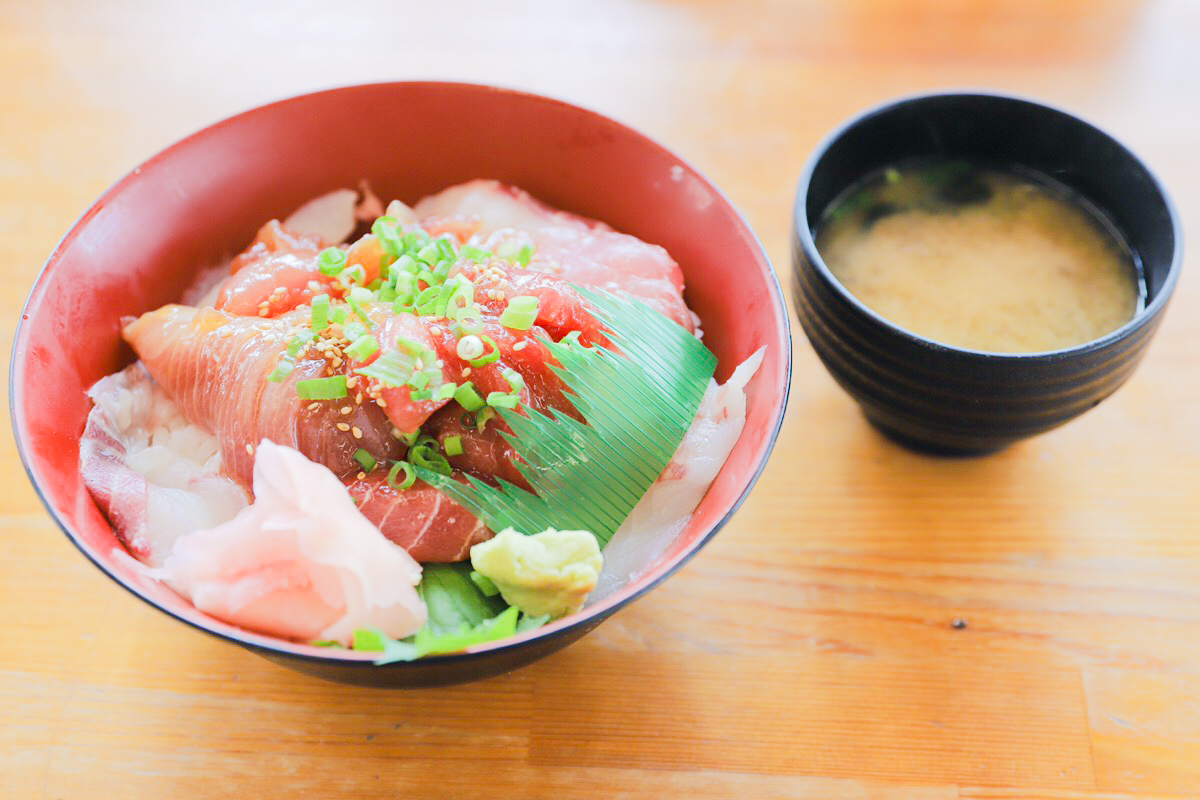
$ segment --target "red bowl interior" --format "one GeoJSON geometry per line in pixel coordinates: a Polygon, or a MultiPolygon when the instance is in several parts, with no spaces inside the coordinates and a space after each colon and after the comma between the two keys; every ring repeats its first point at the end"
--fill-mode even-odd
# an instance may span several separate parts
{"type": "MultiPolygon", "coordinates": [[[[765,463],[782,419],[789,382],[791,343],[785,306],[775,273],[750,227],[714,185],[669,151],[632,130],[592,112],[542,97],[484,86],[420,82],[358,86],[302,96],[249,111],[205,129],[150,159],[110,189],[75,225],[49,259],[31,293],[16,339],[12,365],[12,414],[18,445],[34,484],[53,515],[84,553],[119,583],[173,615],[237,641],[289,652],[336,658],[354,657],[250,634],[201,614],[173,591],[140,577],[119,554],[120,545],[80,479],[78,445],[88,409],[87,387],[133,360],[119,336],[119,319],[175,301],[201,268],[240,252],[265,220],[284,216],[311,197],[368,179],[381,197],[408,201],[471,178],[488,177],[519,185],[550,204],[594,218],[666,248],[681,265],[687,280],[686,300],[702,319],[706,342],[719,359],[718,380],[759,347],[767,346],[765,362],[749,390],[747,428],[686,531],[641,579],[584,613],[592,617],[630,600],[692,555],[746,495],[765,463]]],[[[549,626],[545,633],[579,621],[578,616],[549,626]]]]}

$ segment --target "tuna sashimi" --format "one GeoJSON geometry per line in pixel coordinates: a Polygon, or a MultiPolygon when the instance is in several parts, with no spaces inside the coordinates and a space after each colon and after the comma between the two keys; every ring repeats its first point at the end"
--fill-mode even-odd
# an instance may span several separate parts
{"type": "Polygon", "coordinates": [[[451,276],[461,275],[475,284],[475,302],[481,307],[498,316],[506,308],[508,300],[517,296],[532,296],[538,298],[538,308],[535,322],[556,342],[571,332],[579,331],[581,344],[605,344],[604,327],[595,317],[584,300],[566,280],[544,272],[494,261],[487,264],[465,261],[451,271],[451,276]]]}
{"type": "Polygon", "coordinates": [[[250,247],[233,259],[231,266],[233,274],[220,286],[215,307],[240,316],[275,317],[310,301],[315,294],[331,291],[335,279],[319,272],[317,258],[325,242],[318,236],[297,233],[274,220],[263,226],[250,247]]]}
{"type": "Polygon", "coordinates": [[[471,546],[491,537],[492,532],[476,517],[439,491],[420,481],[405,490],[394,489],[387,482],[385,473],[377,470],[368,476],[348,481],[347,489],[358,505],[358,510],[391,541],[403,548],[417,561],[446,563],[460,561],[467,557],[471,546]]]}
{"type": "Polygon", "coordinates": [[[529,241],[536,247],[530,268],[555,275],[584,286],[626,292],[690,330],[694,330],[693,318],[682,296],[684,286],[683,273],[664,248],[613,230],[605,224],[550,208],[520,189],[490,180],[475,180],[449,188],[421,200],[413,209],[419,217],[462,217],[478,221],[484,247],[494,251],[503,245],[518,246],[529,241]]]}
{"type": "Polygon", "coordinates": [[[81,475],[85,484],[110,520],[123,544],[140,560],[151,565],[160,565],[180,537],[200,528],[213,527],[232,519],[249,501],[245,490],[236,482],[220,474],[221,456],[216,439],[210,433],[190,423],[139,363],[100,380],[87,392],[93,403],[80,444],[81,475]]]}
{"type": "Polygon", "coordinates": [[[400,457],[402,449],[383,413],[373,402],[358,403],[356,395],[340,400],[307,402],[298,395],[296,382],[324,376],[341,361],[312,356],[298,359],[293,371],[279,383],[268,380],[306,315],[296,311],[275,319],[241,317],[217,310],[170,305],[144,315],[125,326],[124,335],[162,389],[178,404],[188,419],[214,433],[219,440],[227,471],[247,486],[252,476],[254,445],[264,438],[295,449],[341,476],[358,468],[353,454],[361,447],[380,459],[400,457]]]}

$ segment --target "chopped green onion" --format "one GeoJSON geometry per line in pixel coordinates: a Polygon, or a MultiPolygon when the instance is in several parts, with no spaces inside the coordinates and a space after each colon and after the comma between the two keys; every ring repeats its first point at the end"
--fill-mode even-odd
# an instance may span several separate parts
{"type": "Polygon", "coordinates": [[[454,436],[448,436],[443,442],[443,448],[447,456],[457,456],[463,453],[463,449],[461,436],[456,435],[454,436]]]}
{"type": "Polygon", "coordinates": [[[458,387],[456,383],[452,382],[445,382],[433,392],[432,399],[436,401],[443,401],[448,400],[455,396],[458,387]]]}
{"type": "Polygon", "coordinates": [[[409,458],[414,465],[449,477],[453,471],[445,457],[433,447],[428,444],[418,444],[409,449],[409,458]]]}
{"type": "Polygon", "coordinates": [[[347,260],[346,252],[337,247],[329,247],[322,251],[318,257],[318,268],[321,273],[328,276],[338,275],[345,268],[347,260]]]}
{"type": "Polygon", "coordinates": [[[429,265],[435,264],[441,256],[440,248],[435,243],[430,243],[421,248],[415,255],[417,259],[429,265]]]}
{"type": "Polygon", "coordinates": [[[397,350],[389,350],[382,355],[369,365],[356,370],[359,374],[374,378],[385,387],[399,387],[405,384],[413,372],[414,359],[397,350]]]}
{"type": "Polygon", "coordinates": [[[445,308],[442,305],[439,310],[439,296],[441,293],[441,288],[435,285],[431,285],[419,293],[416,300],[416,305],[418,313],[423,316],[442,316],[441,310],[445,308]]]}
{"type": "Polygon", "coordinates": [[[348,393],[345,375],[336,375],[331,377],[303,380],[296,383],[297,394],[302,398],[308,400],[319,400],[336,399],[346,397],[348,393]]]}
{"type": "Polygon", "coordinates": [[[481,367],[496,362],[500,357],[500,351],[498,345],[490,336],[483,334],[478,337],[481,342],[492,347],[490,352],[485,351],[484,354],[474,359],[468,359],[468,363],[473,367],[481,367]]]}
{"type": "Polygon", "coordinates": [[[418,390],[424,390],[428,385],[430,381],[430,374],[426,371],[423,370],[419,371],[413,371],[406,384],[418,390]]]}
{"type": "Polygon", "coordinates": [[[368,473],[372,471],[378,463],[374,456],[366,450],[359,448],[354,452],[353,457],[363,469],[363,471],[368,473]]]}
{"type": "Polygon", "coordinates": [[[522,266],[528,266],[534,254],[534,246],[527,244],[521,248],[517,255],[516,261],[522,266]]]}
{"type": "Polygon", "coordinates": [[[373,298],[373,291],[365,287],[360,286],[356,286],[351,288],[349,293],[349,297],[360,303],[370,302],[373,298]]]}
{"type": "Polygon", "coordinates": [[[493,407],[484,407],[476,416],[476,428],[478,432],[482,432],[487,424],[497,413],[493,407]]]}
{"type": "Polygon", "coordinates": [[[525,386],[525,382],[522,376],[515,370],[509,368],[502,371],[502,375],[509,383],[513,393],[519,393],[525,386]]]}
{"type": "Polygon", "coordinates": [[[367,325],[368,329],[372,328],[373,324],[366,312],[361,305],[359,300],[354,297],[352,292],[346,299],[348,304],[357,316],[367,325]]]}
{"type": "Polygon", "coordinates": [[[467,245],[462,248],[459,254],[460,258],[467,258],[479,262],[491,257],[492,254],[488,251],[472,245],[467,245]]]}
{"type": "Polygon", "coordinates": [[[312,332],[306,332],[297,335],[292,339],[287,348],[287,356],[293,359],[298,356],[299,352],[303,349],[305,345],[312,341],[317,337],[312,332]]]}
{"type": "Polygon", "coordinates": [[[344,646],[339,642],[332,640],[316,640],[309,643],[311,646],[327,648],[344,649],[344,646]]]}
{"type": "Polygon", "coordinates": [[[345,323],[347,316],[347,311],[345,306],[340,305],[333,308],[330,317],[330,318],[334,323],[339,324],[345,323]]]}
{"type": "Polygon", "coordinates": [[[489,393],[486,399],[487,406],[510,409],[515,409],[519,403],[519,396],[514,393],[494,392],[489,393]]]}
{"type": "Polygon", "coordinates": [[[325,330],[328,326],[329,319],[330,303],[329,295],[325,294],[321,294],[313,297],[312,302],[312,329],[317,332],[325,330]]]}
{"type": "Polygon", "coordinates": [[[373,224],[371,229],[378,239],[385,254],[393,258],[399,258],[404,250],[403,239],[397,229],[397,220],[392,217],[385,216],[377,219],[373,224]]]}
{"type": "Polygon", "coordinates": [[[277,383],[283,381],[294,369],[295,365],[293,361],[285,358],[280,362],[268,376],[268,381],[277,383]]]}
{"type": "Polygon", "coordinates": [[[456,401],[466,410],[472,412],[483,408],[486,404],[482,396],[475,390],[472,381],[467,381],[456,389],[453,396],[456,401]]]}
{"type": "Polygon", "coordinates": [[[344,352],[359,362],[365,361],[380,349],[379,344],[375,337],[368,334],[357,337],[350,345],[345,348],[344,352]]]}
{"type": "Polygon", "coordinates": [[[362,336],[368,333],[367,328],[359,322],[355,320],[351,320],[344,323],[342,327],[342,331],[343,337],[352,341],[356,340],[362,336]]]}
{"type": "Polygon", "coordinates": [[[442,258],[447,260],[454,261],[456,257],[456,254],[452,245],[448,238],[443,237],[436,240],[436,242],[442,258]]]}
{"type": "Polygon", "coordinates": [[[384,303],[394,301],[398,295],[395,289],[390,286],[383,285],[377,291],[377,300],[384,303]]]}
{"type": "Polygon", "coordinates": [[[575,330],[577,331],[571,331],[562,338],[559,343],[567,345],[578,345],[578,340],[581,335],[581,331],[575,330]]]}
{"type": "Polygon", "coordinates": [[[384,652],[386,648],[387,636],[378,631],[369,629],[356,629],[353,634],[352,648],[356,651],[384,652]]]}
{"type": "Polygon", "coordinates": [[[529,295],[512,297],[499,318],[500,324],[511,329],[527,330],[531,328],[537,316],[539,303],[537,297],[529,295]]]}
{"type": "Polygon", "coordinates": [[[396,462],[392,467],[389,472],[386,479],[389,486],[394,489],[401,490],[407,489],[415,483],[416,475],[412,467],[408,462],[402,460],[396,462]],[[404,479],[398,483],[397,479],[402,471],[405,475],[404,479]]]}

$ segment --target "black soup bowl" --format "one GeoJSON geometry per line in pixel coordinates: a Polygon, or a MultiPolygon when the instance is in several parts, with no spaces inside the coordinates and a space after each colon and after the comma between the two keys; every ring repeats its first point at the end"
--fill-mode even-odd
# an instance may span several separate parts
{"type": "Polygon", "coordinates": [[[1100,403],[1130,376],[1149,344],[1176,283],[1181,264],[1181,225],[1163,186],[1129,150],[1097,128],[1065,112],[1017,97],[979,93],[927,94],[899,100],[864,112],[835,131],[813,154],[799,182],[794,212],[793,259],[797,315],[814,349],[834,378],[860,405],[868,420],[892,439],[920,451],[961,455],[986,453],[1063,424],[1100,403]],[[912,157],[943,157],[1023,167],[1048,176],[1079,194],[1108,217],[1140,261],[1146,285],[1145,307],[1124,325],[1099,339],[1061,350],[1024,354],[994,353],[952,346],[925,339],[887,320],[859,301],[833,276],[813,239],[823,214],[845,189],[875,170],[912,157]]]}

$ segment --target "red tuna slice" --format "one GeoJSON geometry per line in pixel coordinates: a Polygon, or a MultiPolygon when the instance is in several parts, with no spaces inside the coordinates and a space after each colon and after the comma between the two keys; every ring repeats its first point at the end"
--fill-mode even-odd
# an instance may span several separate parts
{"type": "MultiPolygon", "coordinates": [[[[563,396],[564,384],[549,368],[552,358],[540,338],[545,339],[550,335],[543,329],[534,325],[528,332],[504,328],[493,316],[484,319],[483,332],[495,342],[500,354],[499,361],[480,367],[473,367],[457,354],[459,339],[447,320],[404,314],[387,316],[378,329],[377,336],[381,349],[366,362],[353,362],[352,369],[374,362],[389,349],[408,349],[397,345],[401,337],[434,352],[440,362],[443,381],[459,384],[471,381],[476,391],[484,398],[491,392],[511,392],[511,385],[504,373],[510,368],[520,374],[525,384],[520,394],[521,402],[540,409],[553,408],[571,412],[572,408],[563,396]]],[[[437,411],[453,401],[447,400],[414,400],[409,386],[383,388],[375,378],[368,378],[369,394],[378,394],[382,399],[388,419],[402,433],[414,433],[437,411]]]]}
{"type": "Polygon", "coordinates": [[[359,469],[353,455],[361,447],[378,459],[398,458],[403,448],[390,434],[390,427],[382,410],[372,402],[355,403],[355,396],[329,401],[306,401],[297,394],[297,381],[326,376],[328,363],[322,358],[299,358],[293,371],[279,383],[267,381],[293,336],[301,330],[307,315],[295,311],[275,319],[240,317],[222,311],[170,305],[139,317],[125,327],[123,334],[162,389],[178,404],[187,419],[214,433],[219,440],[226,470],[246,486],[252,485],[253,449],[263,438],[291,447],[340,476],[359,469]]]}
{"type": "Polygon", "coordinates": [[[420,216],[460,216],[479,220],[479,232],[487,237],[482,246],[494,250],[506,243],[514,247],[530,241],[536,247],[530,269],[552,274],[583,286],[627,293],[676,321],[690,331],[694,330],[693,318],[682,297],[684,283],[682,271],[665,249],[613,230],[603,223],[556,210],[542,203],[520,189],[490,180],[477,180],[454,186],[421,200],[413,209],[420,216]]]}
{"type": "MultiPolygon", "coordinates": [[[[484,332],[496,342],[501,357],[494,364],[472,368],[463,376],[468,364],[449,352],[445,358],[449,373],[459,375],[457,382],[471,381],[476,392],[485,399],[490,392],[511,392],[511,385],[504,373],[511,368],[521,375],[524,385],[519,394],[518,414],[527,406],[543,412],[555,410],[582,421],[581,417],[570,403],[565,384],[551,369],[555,362],[545,345],[546,332],[536,326],[527,332],[508,329],[491,320],[484,322],[484,332]]],[[[475,414],[466,411],[456,402],[440,410],[429,419],[425,430],[444,444],[445,438],[459,436],[463,453],[448,458],[453,467],[483,478],[501,478],[525,489],[529,488],[527,481],[516,469],[514,450],[501,434],[510,430],[501,418],[492,418],[480,432],[475,414]]],[[[457,341],[451,336],[447,344],[457,341]]]]}
{"type": "Polygon", "coordinates": [[[365,517],[379,528],[387,538],[404,549],[417,561],[449,563],[463,560],[468,557],[471,546],[490,538],[493,534],[478,518],[438,490],[420,481],[405,490],[393,489],[386,481],[386,472],[377,470],[365,477],[347,481],[347,488],[365,517]]]}
{"type": "Polygon", "coordinates": [[[543,272],[504,264],[497,261],[482,265],[467,260],[452,270],[451,275],[462,274],[476,284],[475,303],[498,317],[513,297],[532,296],[538,298],[538,309],[535,321],[555,342],[572,332],[579,331],[582,344],[605,344],[604,327],[594,316],[583,299],[565,280],[543,272]]]}
{"type": "Polygon", "coordinates": [[[334,277],[322,274],[318,267],[318,256],[324,245],[319,237],[292,232],[274,220],[263,226],[253,244],[232,261],[233,273],[219,288],[216,308],[241,316],[276,317],[306,303],[316,294],[329,292],[334,289],[334,277]]]}
{"type": "MultiPolygon", "coordinates": [[[[400,349],[407,353],[410,348],[398,346],[401,339],[420,345],[421,349],[435,351],[441,358],[443,333],[441,328],[433,318],[420,318],[410,313],[388,315],[377,328],[376,335],[381,349],[364,362],[352,361],[351,368],[357,368],[371,364],[389,350],[400,349]]],[[[371,389],[368,393],[380,397],[388,418],[393,426],[401,433],[410,434],[417,432],[422,424],[438,409],[447,404],[448,400],[413,400],[411,387],[405,386],[383,388],[376,378],[366,378],[371,389]]],[[[451,375],[452,369],[448,366],[443,369],[443,379],[447,381],[456,380],[451,375]]],[[[371,317],[376,320],[375,310],[384,306],[374,306],[371,317]]]]}

